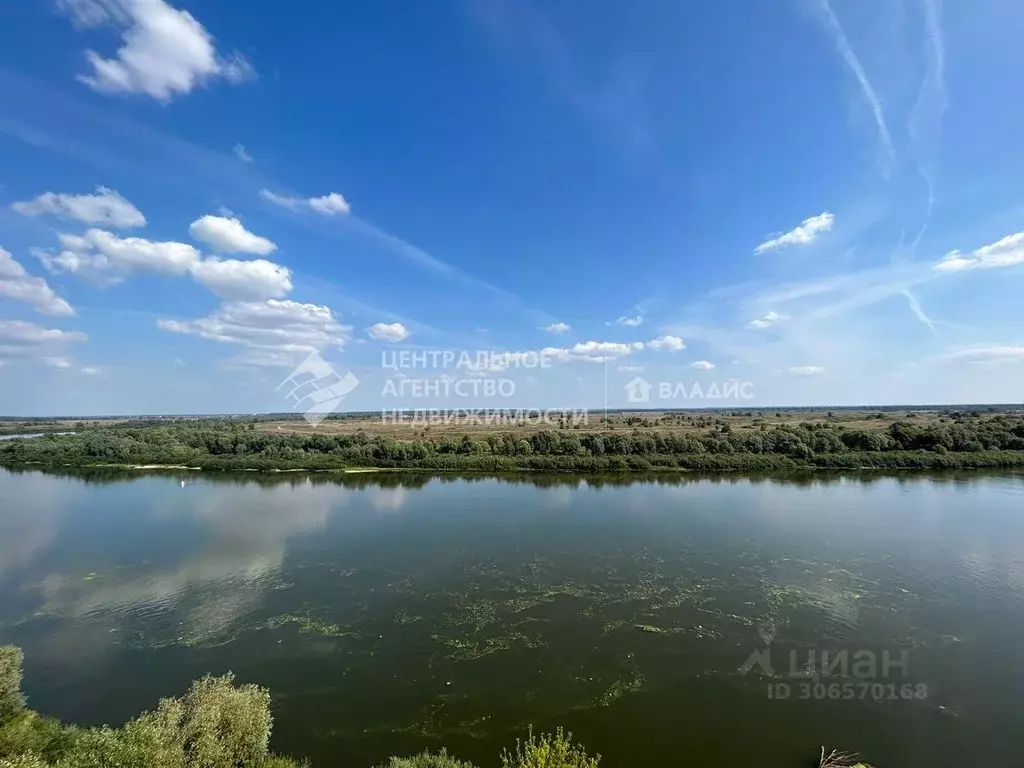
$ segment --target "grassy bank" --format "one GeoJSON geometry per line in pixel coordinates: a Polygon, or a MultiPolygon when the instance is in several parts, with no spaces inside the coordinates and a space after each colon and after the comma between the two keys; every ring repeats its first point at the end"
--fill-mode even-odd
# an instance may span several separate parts
{"type": "Polygon", "coordinates": [[[0,442],[0,465],[58,467],[118,466],[123,467],[179,467],[230,471],[391,469],[474,472],[596,472],[678,470],[709,472],[784,472],[813,469],[955,469],[1024,467],[1024,417],[1014,413],[953,414],[921,421],[905,418],[865,428],[827,419],[806,422],[733,426],[726,420],[703,417],[678,431],[661,424],[581,432],[575,428],[520,430],[493,429],[482,435],[432,435],[429,430],[397,432],[397,437],[360,431],[352,433],[267,431],[258,421],[225,420],[132,422],[66,434],[0,442]]]}
{"type": "MultiPolygon", "coordinates": [[[[23,655],[15,646],[0,646],[0,768],[300,768],[301,762],[269,752],[272,724],[270,692],[257,686],[236,684],[232,675],[200,678],[184,696],[161,699],[155,710],[140,715],[119,728],[103,727],[84,728],[65,724],[27,708],[21,689],[23,655]]],[[[601,757],[590,753],[560,729],[553,734],[529,735],[498,755],[502,768],[598,768],[601,757]]],[[[381,768],[475,768],[443,751],[406,757],[391,757],[381,768]]],[[[820,765],[824,768],[859,765],[851,755],[821,750],[820,765]]]]}

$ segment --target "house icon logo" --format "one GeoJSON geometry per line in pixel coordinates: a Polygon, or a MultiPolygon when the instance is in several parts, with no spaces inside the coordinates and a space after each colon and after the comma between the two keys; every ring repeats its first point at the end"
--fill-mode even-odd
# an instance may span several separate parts
{"type": "Polygon", "coordinates": [[[652,385],[640,377],[636,377],[625,385],[628,401],[634,403],[644,403],[649,401],[652,385]]]}

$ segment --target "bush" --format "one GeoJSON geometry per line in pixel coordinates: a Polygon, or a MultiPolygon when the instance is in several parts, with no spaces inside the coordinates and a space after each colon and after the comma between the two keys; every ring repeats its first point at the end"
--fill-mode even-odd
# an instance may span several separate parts
{"type": "Polygon", "coordinates": [[[560,728],[553,734],[534,735],[531,727],[527,741],[517,740],[515,752],[503,751],[501,758],[503,768],[597,768],[601,756],[590,758],[583,747],[572,742],[571,733],[566,733],[560,728]]]}
{"type": "Polygon", "coordinates": [[[380,768],[475,768],[470,763],[461,761],[450,756],[443,748],[439,753],[433,754],[426,751],[418,755],[403,758],[397,757],[391,757],[389,762],[380,768]]]}
{"type": "Polygon", "coordinates": [[[23,654],[19,647],[9,645],[0,647],[0,725],[24,707],[24,699],[21,692],[23,654]]]}

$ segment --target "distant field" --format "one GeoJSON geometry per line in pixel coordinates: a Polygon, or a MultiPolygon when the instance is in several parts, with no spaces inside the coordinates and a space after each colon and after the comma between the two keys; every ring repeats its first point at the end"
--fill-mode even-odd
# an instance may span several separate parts
{"type": "MultiPolygon", "coordinates": [[[[895,420],[908,419],[923,426],[951,421],[958,409],[940,410],[887,410],[866,408],[862,410],[755,410],[738,412],[672,411],[609,412],[606,418],[603,412],[591,412],[586,421],[573,426],[570,420],[565,426],[581,434],[600,434],[638,429],[652,430],[658,433],[691,436],[705,434],[709,427],[727,425],[730,431],[740,435],[776,426],[827,423],[860,430],[883,431],[895,420]]],[[[387,423],[378,414],[326,420],[315,426],[299,418],[262,421],[257,423],[257,429],[280,434],[304,434],[351,435],[362,432],[372,437],[379,435],[398,440],[415,441],[420,438],[467,434],[473,437],[499,432],[511,432],[528,436],[542,430],[558,429],[559,423],[534,419],[530,422],[481,424],[470,418],[426,424],[421,422],[387,423]]],[[[959,411],[965,413],[977,410],[989,415],[1020,410],[1009,408],[983,406],[959,411]]]]}

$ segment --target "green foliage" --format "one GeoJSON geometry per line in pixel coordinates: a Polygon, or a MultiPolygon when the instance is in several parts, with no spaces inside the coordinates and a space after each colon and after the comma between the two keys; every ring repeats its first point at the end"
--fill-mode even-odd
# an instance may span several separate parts
{"type": "Polygon", "coordinates": [[[24,707],[24,700],[21,691],[23,656],[21,649],[15,646],[0,646],[0,725],[24,707]]]}
{"type": "Polygon", "coordinates": [[[763,471],[819,466],[926,467],[1024,466],[1024,419],[1018,413],[972,413],[930,423],[900,419],[878,430],[849,429],[837,418],[816,422],[785,421],[753,430],[734,428],[720,418],[681,416],[664,417],[706,431],[683,435],[650,428],[664,425],[648,417],[627,416],[631,429],[615,432],[611,423],[603,431],[582,434],[570,429],[541,429],[535,432],[492,432],[479,440],[467,435],[432,436],[425,430],[401,440],[358,432],[351,434],[294,434],[263,431],[236,420],[191,420],[136,422],[29,440],[12,440],[0,442],[0,465],[86,466],[95,465],[180,465],[212,470],[335,469],[350,467],[474,471],[495,473],[521,470],[555,472],[644,471],[661,468],[763,471]],[[898,454],[923,452],[923,457],[910,462],[898,454]]]}
{"type": "Polygon", "coordinates": [[[597,768],[601,756],[589,757],[583,747],[572,742],[571,733],[566,733],[559,727],[554,734],[533,735],[532,726],[526,741],[517,740],[515,753],[504,751],[501,757],[503,768],[597,768]]]}
{"type": "Polygon", "coordinates": [[[389,762],[379,768],[475,768],[472,764],[455,759],[443,749],[437,753],[431,753],[427,751],[411,757],[391,757],[389,762]]]}

